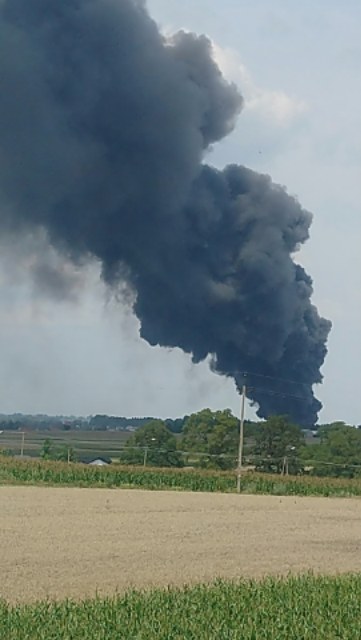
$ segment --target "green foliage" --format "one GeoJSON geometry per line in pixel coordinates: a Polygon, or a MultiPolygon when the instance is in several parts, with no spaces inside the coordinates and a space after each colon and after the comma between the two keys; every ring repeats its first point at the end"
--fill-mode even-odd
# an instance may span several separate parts
{"type": "Polygon", "coordinates": [[[166,467],[179,467],[183,466],[183,461],[181,455],[177,450],[177,442],[175,437],[161,420],[153,420],[136,431],[129,439],[126,444],[125,450],[120,457],[120,461],[125,464],[141,464],[149,466],[166,467]]]}
{"type": "Polygon", "coordinates": [[[118,428],[120,429],[124,429],[128,426],[140,427],[143,426],[154,419],[150,417],[139,418],[135,417],[129,418],[128,417],[110,416],[101,414],[97,414],[90,419],[88,427],[90,429],[102,431],[109,429],[114,429],[118,428]]]}
{"type": "Polygon", "coordinates": [[[256,442],[255,453],[257,457],[256,469],[262,471],[270,473],[274,472],[279,473],[286,470],[292,474],[299,473],[302,469],[302,465],[299,458],[301,448],[304,441],[303,435],[299,427],[290,423],[286,416],[272,416],[265,422],[261,423],[259,432],[256,437],[256,442]]]}
{"type": "Polygon", "coordinates": [[[55,459],[54,447],[50,439],[46,438],[44,441],[40,454],[42,459],[46,460],[55,459]]]}
{"type": "Polygon", "coordinates": [[[76,457],[73,447],[67,446],[69,445],[63,445],[60,449],[56,454],[56,459],[60,461],[64,461],[75,462],[77,458],[76,457]]]}
{"type": "Polygon", "coordinates": [[[348,575],[333,577],[314,576],[310,574],[282,579],[269,577],[262,580],[243,580],[239,582],[218,581],[209,585],[200,585],[182,588],[156,589],[145,592],[131,591],[121,596],[89,600],[57,602],[47,601],[34,604],[12,606],[0,601],[0,637],[9,640],[114,640],[222,640],[338,640],[355,640],[361,636],[361,575],[348,575]]]}
{"type": "Polygon", "coordinates": [[[326,437],[327,439],[327,435],[330,431],[339,430],[351,426],[344,423],[346,422],[340,421],[336,421],[331,423],[326,423],[319,425],[317,432],[317,436],[321,439],[321,441],[326,437]]]}
{"type": "Polygon", "coordinates": [[[2,419],[4,420],[0,420],[0,430],[18,431],[23,428],[23,425],[21,421],[17,420],[9,419],[10,420],[2,419]]]}
{"type": "Polygon", "coordinates": [[[40,454],[42,459],[47,460],[56,460],[70,462],[76,462],[76,456],[73,447],[63,444],[60,448],[55,446],[51,439],[47,438],[44,441],[40,454]]]}
{"type": "Polygon", "coordinates": [[[187,415],[182,418],[178,418],[174,419],[168,418],[164,421],[168,429],[173,433],[180,434],[182,431],[185,423],[189,416],[188,417],[187,415]]]}
{"type": "Polygon", "coordinates": [[[200,462],[201,466],[216,467],[223,469],[235,468],[237,459],[237,454],[239,438],[239,421],[234,417],[229,409],[222,411],[213,412],[208,408],[197,413],[193,414],[187,419],[183,429],[183,434],[180,443],[182,450],[192,453],[207,454],[200,457],[200,462]]]}
{"type": "Polygon", "coordinates": [[[244,436],[245,440],[247,440],[254,441],[260,432],[262,428],[262,424],[264,423],[260,422],[262,421],[256,422],[249,420],[245,420],[244,423],[244,436]]]}
{"type": "MultiPolygon", "coordinates": [[[[236,473],[227,471],[166,468],[162,469],[142,468],[135,466],[110,465],[109,467],[98,467],[77,463],[68,464],[55,461],[25,460],[3,457],[0,461],[0,484],[24,484],[114,488],[112,487],[137,488],[153,490],[173,490],[217,492],[236,492],[236,473]]],[[[241,492],[251,494],[294,495],[305,496],[327,496],[344,497],[361,496],[361,478],[354,479],[332,478],[320,478],[309,476],[285,476],[281,478],[274,474],[244,472],[241,477],[241,492]]]]}
{"type": "Polygon", "coordinates": [[[326,476],[346,477],[351,478],[361,476],[361,430],[348,425],[342,422],[337,422],[329,425],[325,425],[319,430],[319,434],[321,441],[318,446],[306,448],[302,449],[302,456],[307,466],[311,467],[311,473],[315,475],[326,476]]]}

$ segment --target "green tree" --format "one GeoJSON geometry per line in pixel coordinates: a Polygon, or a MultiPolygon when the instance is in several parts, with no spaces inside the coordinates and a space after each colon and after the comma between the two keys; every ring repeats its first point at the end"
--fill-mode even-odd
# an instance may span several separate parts
{"type": "Polygon", "coordinates": [[[54,459],[54,447],[49,438],[46,438],[43,443],[43,445],[40,454],[42,458],[46,460],[53,459],[54,459]]]}
{"type": "Polygon", "coordinates": [[[65,444],[60,449],[53,457],[60,461],[70,462],[74,462],[77,460],[73,447],[71,447],[65,444]]]}
{"type": "Polygon", "coordinates": [[[173,433],[177,434],[181,433],[186,420],[187,420],[188,416],[187,415],[182,418],[178,418],[174,419],[168,418],[164,421],[168,429],[173,433]]]}
{"type": "Polygon", "coordinates": [[[341,421],[334,421],[336,422],[329,423],[325,423],[318,426],[317,432],[317,436],[320,438],[321,442],[326,442],[329,434],[332,431],[341,431],[346,427],[350,427],[345,422],[341,421]]]}
{"type": "Polygon", "coordinates": [[[320,437],[320,445],[309,447],[303,449],[302,454],[305,464],[311,468],[311,475],[328,476],[355,477],[360,475],[361,469],[361,430],[355,428],[342,422],[336,422],[334,423],[321,426],[318,432],[320,437]]]}
{"type": "Polygon", "coordinates": [[[257,434],[259,434],[261,429],[262,422],[256,422],[248,420],[244,420],[244,438],[250,443],[254,444],[256,439],[257,434]]]}
{"type": "Polygon", "coordinates": [[[286,416],[272,416],[264,422],[260,424],[260,428],[256,438],[255,453],[257,457],[256,466],[256,470],[272,473],[274,472],[279,473],[283,470],[292,474],[299,473],[302,469],[302,463],[300,459],[301,448],[304,442],[304,438],[301,429],[297,426],[291,423],[286,416]]]}
{"type": "Polygon", "coordinates": [[[125,450],[120,457],[120,461],[125,464],[145,464],[150,466],[165,467],[173,466],[178,467],[184,466],[181,454],[177,450],[177,441],[175,436],[171,433],[162,420],[153,420],[139,429],[127,440],[125,450]]]}
{"type": "Polygon", "coordinates": [[[239,438],[239,421],[234,417],[229,409],[213,412],[209,409],[205,409],[197,413],[192,414],[186,421],[183,430],[180,442],[180,446],[183,450],[194,454],[193,458],[200,454],[207,454],[199,456],[200,466],[215,466],[222,469],[233,468],[236,466],[237,454],[239,438]]]}

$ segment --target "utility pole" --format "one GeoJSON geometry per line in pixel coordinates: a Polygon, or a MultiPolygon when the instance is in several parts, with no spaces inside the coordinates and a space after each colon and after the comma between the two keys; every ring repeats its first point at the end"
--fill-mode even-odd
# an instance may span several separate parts
{"type": "Polygon", "coordinates": [[[241,476],[242,468],[243,443],[244,437],[244,415],[245,405],[246,389],[246,385],[242,385],[241,404],[240,422],[239,443],[238,457],[237,476],[237,493],[240,493],[241,476]]]}
{"type": "Polygon", "coordinates": [[[21,449],[20,456],[23,457],[24,453],[24,448],[25,436],[25,432],[23,431],[20,433],[22,434],[21,445],[21,449]]]}
{"type": "Polygon", "coordinates": [[[143,465],[145,467],[147,466],[148,450],[152,443],[156,441],[156,438],[154,437],[153,436],[150,440],[150,444],[149,446],[148,442],[144,448],[144,452],[143,465]]]}

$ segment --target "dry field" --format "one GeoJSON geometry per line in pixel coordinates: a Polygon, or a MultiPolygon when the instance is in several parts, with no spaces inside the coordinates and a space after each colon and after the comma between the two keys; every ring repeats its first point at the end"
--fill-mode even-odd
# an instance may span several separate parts
{"type": "Polygon", "coordinates": [[[305,498],[150,491],[32,487],[0,487],[0,551],[1,565],[0,596],[11,602],[30,601],[46,597],[56,598],[93,596],[95,592],[109,594],[134,586],[139,587],[207,581],[217,577],[260,576],[271,573],[278,574],[311,570],[327,573],[361,570],[361,499],[305,498]]]}

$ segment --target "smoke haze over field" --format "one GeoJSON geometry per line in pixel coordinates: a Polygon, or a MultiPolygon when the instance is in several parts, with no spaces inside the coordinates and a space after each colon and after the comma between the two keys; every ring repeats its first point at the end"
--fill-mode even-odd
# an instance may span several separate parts
{"type": "MultiPolygon", "coordinates": [[[[211,354],[214,371],[233,377],[239,386],[245,379],[241,372],[248,372],[249,395],[259,406],[259,416],[285,412],[301,424],[314,424],[322,404],[313,396],[312,385],[321,382],[320,368],[324,360],[330,323],[320,317],[311,302],[312,281],[302,267],[293,263],[292,256],[308,237],[311,215],[281,187],[272,183],[269,177],[233,164],[220,171],[204,163],[209,147],[231,132],[244,103],[235,86],[226,82],[212,58],[211,42],[204,36],[180,32],[166,41],[146,12],[143,1],[130,0],[5,0],[0,5],[0,75],[3,81],[0,102],[0,213],[3,232],[25,236],[39,230],[61,254],[79,264],[88,258],[100,260],[104,281],[114,289],[125,286],[141,325],[141,336],[151,344],[181,348],[199,362],[211,354]]],[[[63,295],[64,281],[40,261],[37,267],[37,282],[56,289],[63,295]]]]}

